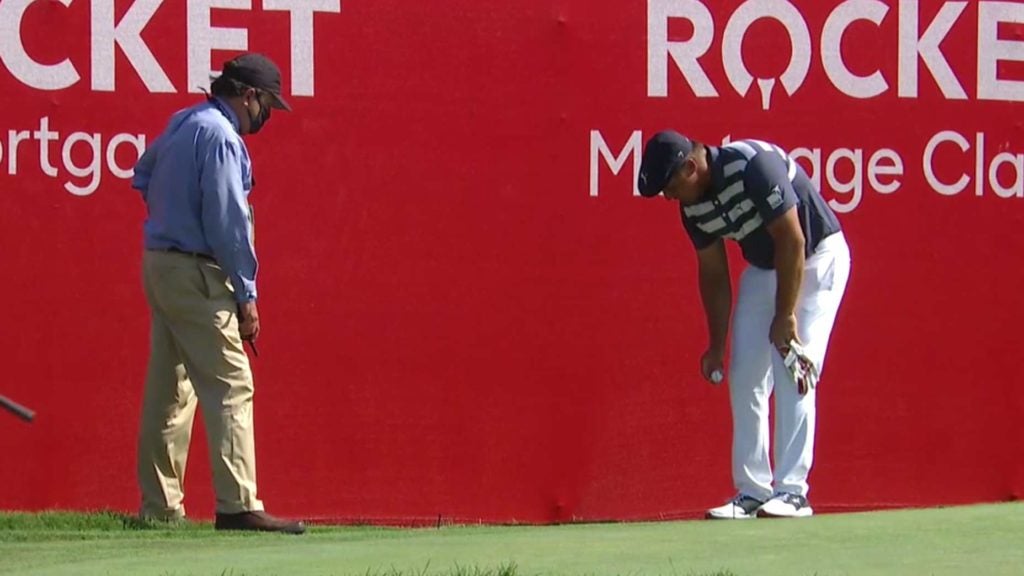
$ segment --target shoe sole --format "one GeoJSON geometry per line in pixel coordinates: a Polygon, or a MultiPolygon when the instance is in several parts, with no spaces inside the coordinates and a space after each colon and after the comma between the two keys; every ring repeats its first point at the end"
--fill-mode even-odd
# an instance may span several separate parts
{"type": "Polygon", "coordinates": [[[779,519],[790,518],[801,518],[810,517],[813,515],[813,511],[809,506],[798,511],[794,514],[786,515],[780,515],[772,514],[764,510],[759,510],[757,513],[758,517],[763,518],[779,519]]]}
{"type": "Polygon", "coordinates": [[[705,519],[710,520],[752,520],[757,518],[757,514],[753,514],[742,516],[730,516],[714,515],[710,513],[705,513],[705,519]]]}

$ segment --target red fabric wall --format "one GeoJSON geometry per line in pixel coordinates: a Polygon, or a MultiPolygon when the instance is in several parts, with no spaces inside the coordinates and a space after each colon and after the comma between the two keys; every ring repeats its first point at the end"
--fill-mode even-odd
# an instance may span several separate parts
{"type": "MultiPolygon", "coordinates": [[[[295,112],[276,114],[265,131],[249,140],[259,184],[254,193],[263,323],[260,358],[254,359],[260,492],[272,512],[316,518],[391,522],[633,519],[688,516],[731,495],[728,396],[701,381],[696,368],[706,340],[693,254],[672,204],[633,197],[633,156],[616,172],[598,149],[603,141],[611,155],[667,126],[708,142],[752,137],[821,150],[819,176],[839,148],[862,150],[861,195],[842,189],[855,173],[851,159],[839,160],[823,192],[838,205],[855,262],[819,396],[819,432],[811,499],[822,510],[1005,500],[1024,493],[1024,399],[1020,358],[1024,145],[1022,129],[1024,4],[915,2],[747,2],[549,0],[524,3],[473,0],[293,2],[317,10],[309,20],[271,0],[237,0],[232,9],[174,2],[0,0],[0,392],[39,410],[31,426],[0,413],[0,509],[111,508],[135,510],[134,442],[147,353],[148,319],[140,284],[142,201],[106,158],[117,134],[156,136],[171,113],[198,100],[190,78],[209,54],[213,69],[243,48],[266,53],[280,63],[295,112]],[[782,76],[766,110],[756,83],[742,96],[728,77],[777,78],[799,61],[809,61],[807,75],[782,76]],[[902,175],[867,178],[869,159],[882,148],[901,158],[902,175]],[[124,25],[119,48],[102,31],[126,16],[144,28],[139,41],[124,25]],[[717,95],[698,97],[697,69],[665,46],[693,54],[717,95]],[[845,29],[838,58],[855,78],[844,85],[825,38],[845,29]],[[963,135],[967,151],[946,140],[926,162],[926,145],[943,130],[963,135]],[[727,30],[743,38],[740,65],[730,56],[727,30]],[[1001,157],[996,176],[1008,199],[989,182],[989,166],[1001,157]],[[204,29],[204,13],[214,27],[247,30],[246,36],[204,29]],[[969,178],[957,195],[936,189],[969,178]],[[878,19],[840,26],[844,14],[878,19]],[[896,181],[900,188],[886,195],[875,190],[896,181]],[[88,166],[101,159],[95,186],[88,166]],[[985,182],[977,188],[977,153],[985,182]],[[795,48],[782,21],[796,29],[795,48]]],[[[196,434],[187,485],[189,514],[209,517],[213,504],[203,436],[196,434]]],[[[116,165],[129,169],[138,154],[131,142],[112,147],[116,165]]]]}

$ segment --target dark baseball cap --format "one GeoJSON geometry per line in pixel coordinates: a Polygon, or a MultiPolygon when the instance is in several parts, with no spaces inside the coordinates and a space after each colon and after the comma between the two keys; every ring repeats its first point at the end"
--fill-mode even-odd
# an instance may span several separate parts
{"type": "Polygon", "coordinates": [[[694,146],[691,140],[679,133],[671,130],[666,130],[657,133],[648,140],[644,149],[637,187],[643,197],[653,197],[662,192],[676,170],[693,150],[694,146]]]}
{"type": "Polygon", "coordinates": [[[254,88],[269,93],[273,98],[273,107],[291,111],[291,106],[281,97],[281,76],[280,71],[276,64],[264,55],[257,53],[246,53],[226,62],[223,67],[222,75],[254,88]]]}

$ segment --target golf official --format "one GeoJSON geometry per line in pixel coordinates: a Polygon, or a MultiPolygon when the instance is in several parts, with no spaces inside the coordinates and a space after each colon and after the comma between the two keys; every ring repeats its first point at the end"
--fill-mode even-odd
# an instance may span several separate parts
{"type": "Polygon", "coordinates": [[[259,133],[270,118],[272,108],[291,110],[282,98],[279,67],[260,54],[245,54],[226,63],[220,76],[214,80],[207,100],[173,115],[163,133],[152,143],[136,165],[132,186],[140,191],[148,211],[144,226],[143,282],[151,316],[151,345],[138,441],[138,480],[141,493],[141,517],[173,521],[185,517],[183,484],[196,404],[203,410],[216,497],[216,529],[303,533],[303,523],[281,520],[266,514],[257,494],[253,420],[253,378],[242,340],[255,343],[260,331],[256,282],[257,264],[248,196],[253,184],[252,168],[243,136],[259,133]]]}

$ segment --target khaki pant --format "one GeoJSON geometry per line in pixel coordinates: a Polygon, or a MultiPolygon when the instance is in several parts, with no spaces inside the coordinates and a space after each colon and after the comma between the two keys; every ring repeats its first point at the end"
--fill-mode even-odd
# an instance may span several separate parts
{"type": "Polygon", "coordinates": [[[263,510],[263,505],[257,498],[253,419],[253,378],[239,333],[236,305],[228,278],[216,263],[185,254],[146,251],[143,258],[143,282],[151,313],[151,351],[145,387],[138,444],[138,479],[142,497],[140,513],[143,517],[171,520],[184,517],[183,484],[195,410],[197,403],[202,407],[219,514],[263,510]]]}

